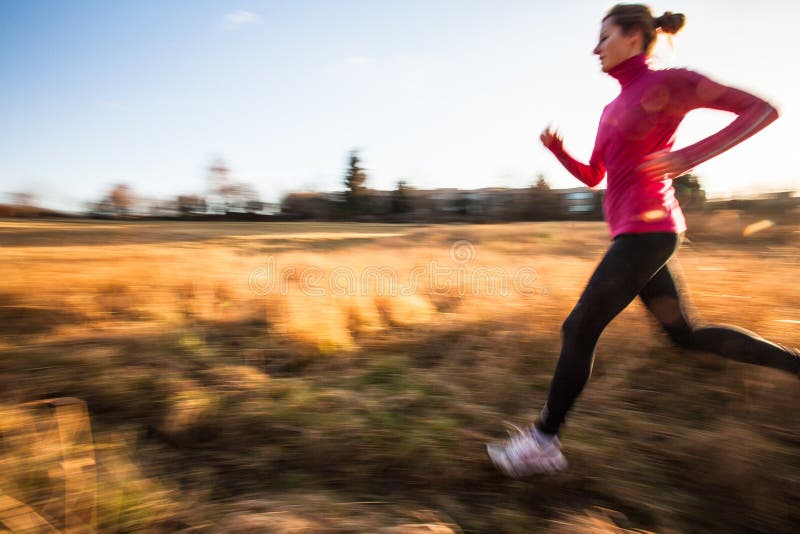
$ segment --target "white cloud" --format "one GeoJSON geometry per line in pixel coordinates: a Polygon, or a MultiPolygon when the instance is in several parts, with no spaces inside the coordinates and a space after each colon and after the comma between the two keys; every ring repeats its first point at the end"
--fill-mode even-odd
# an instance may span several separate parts
{"type": "Polygon", "coordinates": [[[261,22],[261,17],[256,13],[240,9],[229,13],[224,17],[223,22],[224,26],[228,28],[233,28],[251,24],[256,24],[261,22]]]}

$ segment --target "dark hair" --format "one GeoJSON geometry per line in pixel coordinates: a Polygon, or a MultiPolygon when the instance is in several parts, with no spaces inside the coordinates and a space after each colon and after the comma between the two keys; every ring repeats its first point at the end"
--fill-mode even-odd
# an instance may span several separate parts
{"type": "Polygon", "coordinates": [[[666,12],[658,17],[653,17],[649,6],[642,4],[617,4],[608,11],[603,21],[612,18],[613,23],[621,27],[623,32],[628,35],[637,30],[641,30],[643,37],[643,52],[649,55],[654,45],[658,30],[672,34],[676,33],[685,25],[685,15],[678,13],[666,12]]]}

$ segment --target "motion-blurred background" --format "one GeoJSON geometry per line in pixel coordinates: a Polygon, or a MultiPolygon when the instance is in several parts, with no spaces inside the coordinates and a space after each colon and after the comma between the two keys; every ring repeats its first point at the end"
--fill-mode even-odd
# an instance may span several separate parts
{"type": "MultiPolygon", "coordinates": [[[[558,354],[561,326],[609,241],[601,210],[603,191],[581,188],[538,143],[538,131],[557,122],[571,151],[587,158],[602,108],[619,90],[591,54],[608,2],[440,2],[4,2],[0,7],[0,340],[0,530],[15,532],[793,532],[800,519],[800,385],[795,377],[674,348],[637,301],[602,336],[591,380],[563,434],[569,472],[520,482],[502,479],[485,458],[483,443],[502,437],[504,420],[528,423],[543,403],[558,354]]],[[[676,2],[652,7],[687,14],[686,29],[656,51],[661,66],[686,66],[763,96],[780,108],[783,117],[759,135],[675,182],[691,228],[679,254],[693,305],[704,320],[738,324],[782,344],[800,346],[797,274],[800,216],[792,142],[800,125],[793,26],[800,9],[790,2],[676,2]]],[[[679,132],[680,147],[730,122],[726,113],[694,112],[679,132]]]]}

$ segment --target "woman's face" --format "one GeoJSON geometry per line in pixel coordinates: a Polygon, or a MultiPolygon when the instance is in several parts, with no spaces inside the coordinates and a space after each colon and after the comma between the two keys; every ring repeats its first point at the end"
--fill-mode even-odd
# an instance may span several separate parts
{"type": "Polygon", "coordinates": [[[613,22],[613,17],[608,17],[602,24],[598,43],[592,53],[598,55],[601,63],[602,72],[608,72],[615,66],[629,58],[642,53],[642,39],[641,32],[632,32],[631,35],[625,35],[621,27],[613,22]]]}

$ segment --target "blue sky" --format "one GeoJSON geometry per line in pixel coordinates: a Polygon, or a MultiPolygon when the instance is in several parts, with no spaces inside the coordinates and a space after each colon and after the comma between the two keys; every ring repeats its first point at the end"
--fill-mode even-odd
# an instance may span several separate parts
{"type": "MultiPolygon", "coordinates": [[[[348,150],[360,148],[374,188],[392,188],[399,178],[419,187],[527,186],[540,171],[558,188],[578,185],[538,143],[538,132],[551,121],[563,130],[567,147],[580,158],[588,158],[601,108],[619,92],[616,81],[601,73],[592,52],[601,18],[612,2],[583,0],[561,3],[532,0],[279,1],[2,1],[0,14],[0,194],[32,190],[47,205],[71,208],[101,196],[112,183],[126,182],[143,195],[165,197],[207,190],[206,167],[218,156],[227,161],[235,178],[253,183],[265,200],[276,201],[289,190],[339,190],[348,150]]],[[[800,171],[786,156],[796,151],[792,142],[800,129],[800,97],[794,26],[800,15],[797,1],[758,2],[707,0],[651,4],[656,12],[681,11],[687,14],[686,30],[658,48],[662,65],[688,66],[720,80],[755,92],[779,106],[783,118],[753,139],[697,169],[710,193],[724,195],[798,187],[800,171]]],[[[704,111],[691,114],[679,134],[679,147],[725,125],[731,115],[704,111]]]]}

